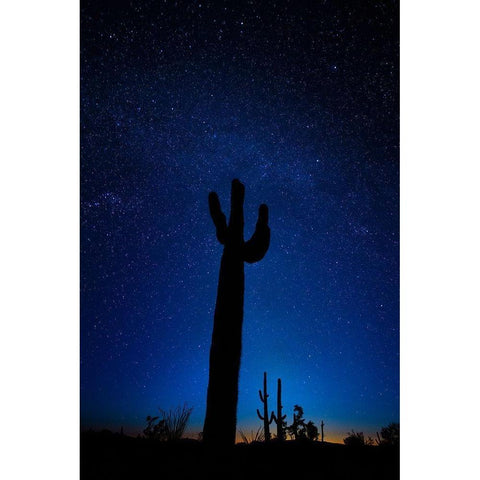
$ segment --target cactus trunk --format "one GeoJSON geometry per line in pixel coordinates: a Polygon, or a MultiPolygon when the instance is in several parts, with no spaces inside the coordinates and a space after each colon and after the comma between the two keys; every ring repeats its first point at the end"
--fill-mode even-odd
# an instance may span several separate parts
{"type": "Polygon", "coordinates": [[[234,443],[236,434],[236,415],[238,395],[238,380],[240,363],[242,336],[244,285],[244,269],[243,262],[239,262],[235,257],[225,252],[222,258],[220,270],[219,281],[210,354],[210,361],[209,384],[207,396],[207,410],[204,428],[204,441],[214,443],[234,443]]]}
{"type": "Polygon", "coordinates": [[[203,436],[205,443],[222,444],[234,444],[236,433],[236,416],[238,396],[238,381],[241,355],[244,291],[244,261],[251,263],[261,260],[268,249],[270,236],[268,225],[268,210],[265,204],[259,207],[259,215],[255,232],[249,241],[245,243],[243,238],[244,218],[243,213],[244,187],[237,179],[232,182],[230,219],[227,227],[226,218],[221,209],[217,194],[213,192],[209,195],[210,213],[216,228],[217,239],[224,247],[220,269],[210,355],[210,365],[206,415],[204,425],[203,436]]]}
{"type": "Polygon", "coordinates": [[[269,396],[267,392],[267,374],[268,373],[264,372],[263,389],[263,395],[261,390],[259,390],[259,396],[264,406],[264,412],[263,417],[257,408],[257,414],[260,419],[264,421],[264,438],[267,443],[271,438],[269,425],[271,424],[274,418],[274,414],[273,411],[269,419],[268,406],[268,398],[269,396]]]}
{"type": "Polygon", "coordinates": [[[285,438],[285,434],[284,423],[287,415],[282,415],[282,410],[283,406],[282,405],[281,394],[282,390],[280,377],[277,381],[277,414],[272,416],[277,425],[277,439],[282,442],[285,438]]]}

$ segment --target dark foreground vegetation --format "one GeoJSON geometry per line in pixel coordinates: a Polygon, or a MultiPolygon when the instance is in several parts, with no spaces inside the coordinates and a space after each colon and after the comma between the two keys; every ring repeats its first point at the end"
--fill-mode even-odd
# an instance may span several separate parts
{"type": "Polygon", "coordinates": [[[352,479],[387,480],[399,478],[399,448],[385,445],[375,446],[367,445],[349,446],[324,442],[294,441],[240,444],[225,449],[211,448],[196,440],[184,439],[174,442],[159,442],[144,438],[136,438],[108,432],[88,432],[81,433],[81,480],[140,479],[236,479],[268,478],[279,479],[352,479]]]}

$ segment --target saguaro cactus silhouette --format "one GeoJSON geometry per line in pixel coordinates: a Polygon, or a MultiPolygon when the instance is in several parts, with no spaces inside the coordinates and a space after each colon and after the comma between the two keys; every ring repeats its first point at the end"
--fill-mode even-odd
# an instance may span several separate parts
{"type": "Polygon", "coordinates": [[[231,207],[228,225],[225,214],[222,212],[217,194],[213,191],[209,195],[209,204],[210,214],[216,228],[217,239],[224,247],[220,269],[210,355],[210,365],[206,415],[204,424],[203,437],[206,443],[234,444],[236,432],[236,415],[238,395],[238,380],[241,351],[244,295],[244,262],[251,263],[260,261],[268,250],[270,239],[270,230],[268,226],[268,207],[260,204],[255,231],[250,240],[245,242],[243,237],[244,221],[243,208],[245,187],[238,179],[232,181],[231,194],[231,207]]]}
{"type": "Polygon", "coordinates": [[[264,421],[264,437],[266,442],[271,439],[269,426],[274,419],[274,412],[272,411],[269,419],[268,404],[268,398],[269,396],[267,392],[267,374],[268,373],[264,372],[263,389],[263,395],[261,390],[259,390],[259,395],[260,399],[264,405],[264,415],[262,416],[257,408],[257,414],[260,419],[264,421]]]}
{"type": "MultiPolygon", "coordinates": [[[[321,441],[323,444],[324,440],[324,425],[325,425],[322,419],[321,424],[321,441]]],[[[378,435],[378,432],[377,433],[378,435]]]]}
{"type": "Polygon", "coordinates": [[[285,439],[285,428],[286,424],[285,420],[286,418],[286,414],[282,416],[282,407],[283,409],[281,398],[281,393],[282,389],[281,384],[281,380],[280,377],[277,381],[277,412],[276,416],[273,412],[273,419],[277,426],[277,438],[280,442],[285,439]]]}

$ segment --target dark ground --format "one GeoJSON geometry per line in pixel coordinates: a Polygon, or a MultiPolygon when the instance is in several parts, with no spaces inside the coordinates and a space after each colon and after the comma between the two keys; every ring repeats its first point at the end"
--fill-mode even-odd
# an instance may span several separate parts
{"type": "Polygon", "coordinates": [[[284,479],[352,479],[387,480],[399,478],[399,449],[387,447],[348,447],[338,444],[314,442],[294,442],[290,441],[279,444],[272,442],[266,445],[262,443],[246,445],[238,444],[232,448],[221,451],[208,449],[201,443],[195,440],[183,440],[175,444],[162,443],[104,432],[86,432],[81,434],[81,480],[100,479],[191,479],[198,478],[233,479],[269,478],[284,479]]]}

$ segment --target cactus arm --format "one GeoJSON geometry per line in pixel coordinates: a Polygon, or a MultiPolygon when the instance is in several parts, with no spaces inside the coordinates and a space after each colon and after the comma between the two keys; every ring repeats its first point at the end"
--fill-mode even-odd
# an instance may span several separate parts
{"type": "Polygon", "coordinates": [[[268,206],[262,203],[259,208],[258,218],[255,231],[250,240],[246,241],[243,247],[243,259],[248,263],[254,263],[260,261],[265,255],[268,250],[270,242],[270,229],[268,225],[268,206]]]}
{"type": "MultiPolygon", "coordinates": [[[[276,424],[280,423],[279,422],[279,418],[272,410],[272,417],[276,424]]],[[[280,417],[280,421],[283,422],[286,418],[286,414],[280,417]]]]}
{"type": "Polygon", "coordinates": [[[269,420],[269,424],[271,424],[273,422],[275,415],[273,411],[271,412],[271,416],[269,420]]]}
{"type": "Polygon", "coordinates": [[[261,415],[259,410],[257,408],[257,414],[260,419],[260,420],[264,420],[264,417],[261,415]]]}
{"type": "Polygon", "coordinates": [[[261,402],[264,403],[265,403],[265,400],[261,390],[259,390],[259,394],[261,402]]]}
{"type": "Polygon", "coordinates": [[[208,197],[209,207],[210,214],[216,228],[216,235],[218,240],[221,244],[225,244],[227,232],[226,215],[222,212],[218,196],[215,192],[211,192],[208,197]]]}

